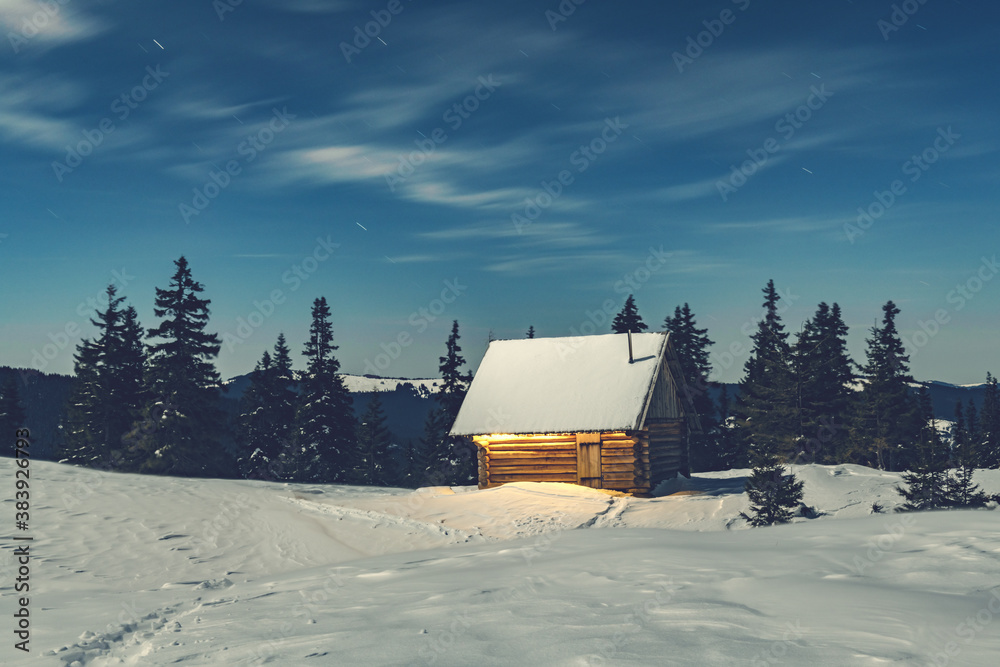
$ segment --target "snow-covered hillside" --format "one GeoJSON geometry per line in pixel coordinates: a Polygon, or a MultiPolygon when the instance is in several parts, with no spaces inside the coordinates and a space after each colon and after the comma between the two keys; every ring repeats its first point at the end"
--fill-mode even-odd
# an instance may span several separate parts
{"type": "Polygon", "coordinates": [[[414,379],[398,378],[379,378],[364,376],[345,374],[343,378],[348,390],[353,393],[383,392],[394,391],[402,384],[412,384],[418,392],[430,394],[436,393],[441,382],[440,378],[418,378],[414,379]]]}
{"type": "MultiPolygon", "coordinates": [[[[561,484],[519,484],[481,491],[470,488],[386,489],[167,478],[105,473],[37,461],[32,466],[31,655],[13,650],[13,546],[7,540],[0,575],[7,639],[0,650],[2,664],[375,665],[886,665],[994,665],[1000,650],[1000,512],[986,511],[870,515],[875,500],[889,509],[898,504],[897,475],[849,465],[796,467],[808,501],[825,515],[786,526],[751,530],[732,519],[747,505],[742,489],[744,471],[708,474],[663,486],[667,496],[640,499],[561,484]]],[[[1000,470],[979,473],[987,491],[1000,491],[1000,470]]],[[[13,461],[1,459],[0,474],[13,480],[13,461]]]]}
{"type": "MultiPolygon", "coordinates": [[[[413,379],[401,378],[384,378],[359,375],[343,374],[342,377],[348,390],[353,393],[389,392],[394,391],[401,385],[407,384],[411,385],[421,394],[429,396],[437,392],[441,382],[440,378],[417,378],[413,379]]],[[[250,373],[229,379],[224,382],[225,394],[228,398],[238,399],[246,390],[250,383],[250,373]]]]}

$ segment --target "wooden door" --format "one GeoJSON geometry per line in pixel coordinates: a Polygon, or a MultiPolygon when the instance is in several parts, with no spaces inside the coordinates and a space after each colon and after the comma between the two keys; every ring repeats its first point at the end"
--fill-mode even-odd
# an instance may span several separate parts
{"type": "Polygon", "coordinates": [[[602,488],[601,445],[599,433],[577,433],[577,475],[579,484],[594,488],[602,488]]]}

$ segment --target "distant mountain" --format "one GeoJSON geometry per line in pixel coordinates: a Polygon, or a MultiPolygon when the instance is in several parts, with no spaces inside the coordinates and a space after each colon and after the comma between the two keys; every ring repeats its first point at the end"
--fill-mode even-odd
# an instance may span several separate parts
{"type": "MultiPolygon", "coordinates": [[[[37,459],[53,459],[61,441],[61,433],[59,427],[72,386],[72,377],[63,375],[49,374],[27,369],[5,367],[0,367],[0,388],[6,384],[8,377],[13,375],[16,379],[22,404],[25,409],[27,427],[31,433],[31,457],[37,459]]],[[[4,444],[0,454],[9,457],[12,446],[12,434],[0,434],[4,444]]]]}
{"type": "MultiPolygon", "coordinates": [[[[440,378],[386,378],[369,375],[344,375],[344,380],[353,397],[356,414],[362,415],[373,395],[377,393],[384,406],[388,427],[398,444],[405,444],[408,439],[418,440],[422,435],[424,421],[433,404],[432,399],[440,384],[440,378]]],[[[62,441],[60,425],[74,379],[70,376],[43,373],[31,370],[0,367],[0,387],[10,374],[16,376],[27,416],[27,425],[33,436],[32,455],[38,459],[53,459],[62,441]]],[[[985,384],[961,386],[932,380],[928,385],[935,417],[942,420],[953,420],[956,401],[961,401],[965,406],[971,397],[981,411],[985,384]]],[[[223,403],[226,414],[232,418],[238,414],[238,401],[250,383],[250,374],[233,377],[224,382],[223,403]]],[[[730,399],[735,400],[739,393],[738,384],[726,383],[730,399]]],[[[711,390],[713,400],[717,401],[721,385],[711,390]]],[[[0,451],[0,455],[7,456],[8,451],[0,451]]]]}
{"type": "Polygon", "coordinates": [[[954,420],[956,402],[961,402],[964,410],[971,398],[975,402],[977,412],[981,411],[986,387],[985,383],[973,385],[956,385],[931,380],[928,384],[928,389],[931,399],[935,417],[944,420],[954,420]]]}
{"type": "MultiPolygon", "coordinates": [[[[417,440],[422,436],[425,418],[433,405],[432,398],[441,383],[439,378],[386,378],[370,375],[357,375],[343,374],[343,378],[348,389],[352,394],[356,416],[363,414],[374,394],[378,393],[386,415],[386,424],[396,443],[402,445],[409,439],[417,440]]],[[[233,377],[223,383],[225,388],[223,396],[227,403],[227,413],[236,416],[239,399],[250,384],[250,374],[233,377]]]]}

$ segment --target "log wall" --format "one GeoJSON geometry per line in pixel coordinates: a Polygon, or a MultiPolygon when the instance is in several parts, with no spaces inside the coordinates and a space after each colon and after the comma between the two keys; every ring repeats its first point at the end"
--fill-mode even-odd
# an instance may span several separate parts
{"type": "Polygon", "coordinates": [[[480,477],[480,489],[517,481],[577,482],[577,443],[575,434],[560,434],[551,436],[518,438],[514,436],[505,439],[493,440],[482,438],[475,438],[485,469],[485,486],[482,473],[480,477]]]}
{"type": "MultiPolygon", "coordinates": [[[[649,456],[649,441],[644,432],[605,432],[598,434],[561,434],[546,436],[504,436],[500,439],[476,437],[479,459],[479,488],[487,488],[518,481],[579,483],[578,451],[580,439],[589,443],[600,437],[600,485],[590,481],[591,486],[634,493],[649,493],[651,478],[651,464],[649,456]]],[[[584,470],[589,479],[592,472],[584,470]]]]}
{"type": "Polygon", "coordinates": [[[657,483],[661,481],[672,477],[679,472],[689,475],[688,447],[685,423],[683,419],[650,419],[647,423],[649,460],[651,480],[657,483]]]}

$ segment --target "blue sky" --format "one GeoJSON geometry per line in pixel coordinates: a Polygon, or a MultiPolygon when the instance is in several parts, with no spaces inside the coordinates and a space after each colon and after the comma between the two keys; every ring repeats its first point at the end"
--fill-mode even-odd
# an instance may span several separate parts
{"type": "Polygon", "coordinates": [[[533,2],[472,3],[317,0],[122,2],[0,0],[0,126],[4,214],[0,222],[0,363],[68,373],[78,337],[91,335],[86,305],[114,281],[151,327],[154,287],[167,285],[176,258],[185,254],[212,303],[211,329],[227,338],[217,364],[224,377],[247,372],[283,330],[298,356],[305,338],[311,301],[323,294],[330,302],[343,371],[401,376],[433,376],[452,320],[459,319],[466,358],[477,365],[489,338],[521,337],[531,324],[542,337],[601,331],[630,291],[652,329],[685,300],[714,340],[715,380],[738,380],[765,282],[772,277],[786,296],[785,322],[795,331],[821,301],[841,303],[855,359],[862,360],[866,332],[893,298],[917,378],[970,384],[1000,370],[996,333],[1000,308],[997,225],[1000,85],[999,9],[987,0],[882,2],[533,2]]]}

